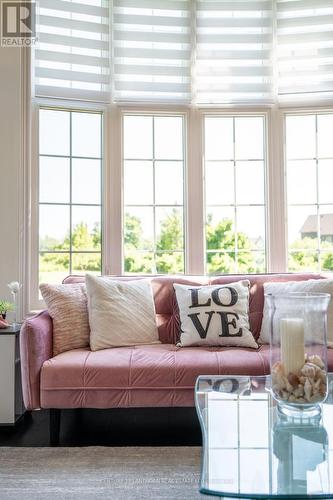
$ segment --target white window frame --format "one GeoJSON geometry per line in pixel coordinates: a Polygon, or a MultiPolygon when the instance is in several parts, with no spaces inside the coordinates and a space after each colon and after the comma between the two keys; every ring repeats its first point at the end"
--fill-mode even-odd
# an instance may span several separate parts
{"type": "Polygon", "coordinates": [[[121,275],[123,271],[123,203],[122,128],[123,116],[127,114],[172,116],[181,114],[184,118],[185,145],[184,168],[184,219],[185,273],[193,275],[205,275],[205,246],[204,159],[204,117],[209,115],[256,116],[263,116],[266,124],[266,161],[265,184],[266,222],[266,258],[267,272],[286,272],[288,268],[286,189],[285,130],[285,116],[290,113],[308,114],[333,111],[333,106],[297,108],[293,107],[203,107],[160,105],[107,105],[49,99],[35,99],[32,104],[31,163],[26,195],[29,200],[29,212],[25,219],[28,252],[25,261],[26,268],[25,276],[30,287],[26,287],[25,312],[41,309],[44,305],[38,298],[38,131],[38,107],[87,111],[91,110],[103,113],[103,139],[104,145],[102,175],[104,185],[102,202],[103,240],[102,238],[103,274],[121,275]]]}
{"type": "MultiPolygon", "coordinates": [[[[38,229],[39,225],[39,110],[43,108],[68,111],[90,111],[102,113],[103,126],[102,124],[103,138],[102,163],[101,172],[102,186],[106,181],[107,170],[106,165],[106,154],[108,150],[106,143],[108,136],[106,128],[108,123],[105,118],[107,111],[107,106],[95,105],[87,103],[70,103],[67,101],[58,101],[46,99],[39,99],[33,100],[31,108],[31,163],[29,175],[30,180],[29,185],[30,216],[27,222],[29,227],[28,256],[29,268],[27,273],[29,285],[26,291],[27,296],[25,302],[26,314],[33,310],[38,310],[44,307],[44,302],[39,297],[39,279],[38,275],[39,261],[39,233],[38,229]]],[[[105,190],[102,189],[102,199],[101,228],[103,233],[101,253],[102,255],[102,267],[103,273],[108,264],[107,257],[105,235],[105,225],[107,209],[106,205],[108,200],[106,196],[105,190]]]]}
{"type": "MultiPolygon", "coordinates": [[[[268,154],[269,150],[268,146],[269,128],[269,111],[258,110],[254,111],[249,111],[242,109],[237,109],[233,108],[228,110],[220,111],[216,109],[202,112],[202,134],[204,138],[204,121],[205,117],[214,116],[248,117],[262,117],[264,121],[264,156],[263,160],[264,166],[264,198],[265,220],[265,254],[266,270],[268,273],[269,265],[269,252],[270,248],[268,234],[268,194],[269,192],[268,179],[272,177],[268,174],[269,166],[269,158],[268,154]]],[[[206,248],[205,233],[204,235],[204,246],[205,250],[204,265],[204,269],[206,273],[206,248]]],[[[204,198],[204,206],[203,211],[204,221],[206,221],[206,203],[204,198]]],[[[203,156],[202,167],[205,171],[205,158],[203,156]]],[[[205,186],[203,181],[203,188],[205,192],[205,186]]]]}
{"type": "MultiPolygon", "coordinates": [[[[281,111],[282,120],[283,140],[283,172],[284,178],[283,180],[285,188],[284,202],[285,218],[285,257],[286,261],[285,268],[288,273],[288,256],[289,252],[288,229],[288,215],[287,184],[287,165],[286,142],[286,117],[289,115],[305,116],[312,115],[328,114],[327,113],[333,114],[333,104],[331,107],[327,106],[323,107],[314,107],[298,108],[294,107],[286,108],[281,111]]],[[[318,269],[311,272],[318,273],[332,277],[333,272],[325,271],[319,271],[319,265],[318,269]]],[[[318,255],[319,256],[321,252],[319,252],[318,255]]]]}
{"type": "MultiPolygon", "coordinates": [[[[188,163],[187,160],[188,140],[187,125],[188,121],[187,116],[187,111],[183,110],[178,112],[169,110],[160,111],[160,109],[150,112],[146,109],[141,111],[137,109],[132,109],[121,108],[120,112],[121,128],[121,179],[122,183],[121,196],[122,197],[121,202],[122,212],[121,216],[122,230],[122,235],[121,239],[123,243],[124,211],[125,206],[123,198],[124,163],[126,160],[123,153],[122,147],[124,143],[124,130],[123,132],[124,117],[129,116],[140,116],[173,117],[182,117],[183,121],[183,182],[183,243],[184,265],[184,273],[186,274],[188,267],[187,250],[188,246],[187,242],[188,238],[187,221],[189,213],[187,205],[188,196],[187,185],[188,171],[187,167],[188,163]]],[[[124,246],[122,243],[122,261],[121,274],[124,274],[124,246]]]]}

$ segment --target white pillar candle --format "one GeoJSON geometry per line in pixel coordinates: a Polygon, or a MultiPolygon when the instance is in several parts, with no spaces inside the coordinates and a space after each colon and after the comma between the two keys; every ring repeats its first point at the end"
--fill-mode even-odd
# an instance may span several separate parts
{"type": "Polygon", "coordinates": [[[284,366],[286,374],[291,373],[289,372],[296,373],[303,367],[305,360],[304,330],[304,323],[302,318],[282,318],[280,321],[280,332],[281,354],[281,361],[284,366]]]}

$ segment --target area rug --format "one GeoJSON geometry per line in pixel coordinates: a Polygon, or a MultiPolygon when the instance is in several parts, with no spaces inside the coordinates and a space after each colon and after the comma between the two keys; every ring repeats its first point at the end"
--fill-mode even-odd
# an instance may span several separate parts
{"type": "Polygon", "coordinates": [[[199,493],[200,465],[200,448],[196,447],[81,447],[35,448],[1,447],[0,452],[0,500],[88,500],[104,499],[121,500],[147,498],[154,500],[163,499],[196,499],[207,497],[199,493]]]}

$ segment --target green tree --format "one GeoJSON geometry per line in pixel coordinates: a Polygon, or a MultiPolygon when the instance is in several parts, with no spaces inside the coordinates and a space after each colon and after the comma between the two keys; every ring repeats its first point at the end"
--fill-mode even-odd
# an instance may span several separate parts
{"type": "MultiPolygon", "coordinates": [[[[213,251],[207,253],[207,269],[210,274],[217,273],[229,273],[234,272],[236,255],[235,251],[236,243],[236,238],[232,220],[228,219],[222,219],[215,226],[212,222],[212,215],[208,213],[206,232],[206,240],[207,250],[213,251]]],[[[261,267],[259,263],[256,265],[251,251],[252,247],[251,242],[246,234],[239,232],[237,235],[237,266],[238,272],[250,273],[260,271],[261,267]]]]}
{"type": "Polygon", "coordinates": [[[170,214],[161,222],[161,231],[156,246],[157,251],[156,258],[156,271],[159,273],[180,273],[184,271],[183,254],[183,226],[180,212],[174,207],[170,214]]]}
{"type": "Polygon", "coordinates": [[[124,243],[125,247],[130,246],[134,247],[135,249],[139,248],[142,241],[142,227],[140,218],[127,213],[125,214],[124,235],[124,243]]]}
{"type": "MultiPolygon", "coordinates": [[[[72,248],[75,250],[96,250],[96,253],[87,253],[73,254],[72,263],[73,270],[78,271],[92,271],[97,272],[101,270],[101,258],[99,254],[101,238],[100,235],[100,226],[97,222],[90,233],[87,223],[82,221],[73,228],[72,235],[72,248]]],[[[69,269],[69,264],[70,258],[69,253],[40,253],[39,269],[42,281],[52,279],[50,275],[52,274],[55,281],[61,280],[64,274],[68,273],[69,269]]],[[[68,251],[70,247],[70,234],[62,242],[53,238],[46,236],[41,243],[41,248],[56,251],[68,251]]]]}
{"type": "Polygon", "coordinates": [[[69,269],[69,254],[66,253],[62,254],[60,253],[56,254],[51,254],[47,253],[41,254],[40,265],[40,272],[58,272],[65,271],[69,269]]]}
{"type": "Polygon", "coordinates": [[[99,221],[98,223],[97,221],[94,225],[91,236],[92,236],[93,241],[93,245],[96,249],[100,250],[101,246],[101,229],[99,221]]]}
{"type": "MultiPolygon", "coordinates": [[[[73,229],[72,234],[72,248],[75,250],[94,250],[94,240],[93,235],[89,231],[87,223],[83,222],[79,222],[73,229]]],[[[69,241],[69,236],[68,239],[69,241]]]]}
{"type": "Polygon", "coordinates": [[[125,272],[136,273],[149,273],[154,272],[153,265],[153,256],[152,252],[147,252],[142,250],[147,250],[153,245],[143,239],[143,232],[140,218],[127,213],[125,214],[124,235],[124,241],[125,255],[124,268],[125,272]]]}
{"type": "Polygon", "coordinates": [[[323,260],[322,265],[322,269],[325,271],[332,271],[333,269],[333,253],[331,252],[326,254],[324,259],[323,260]]]}
{"type": "MultiPolygon", "coordinates": [[[[55,249],[65,249],[65,241],[61,242],[57,239],[53,237],[46,235],[45,237],[40,240],[40,248],[44,250],[51,250],[51,251],[55,249]]],[[[69,246],[67,246],[68,250],[69,246]]]]}
{"type": "MultiPolygon", "coordinates": [[[[304,237],[306,238],[299,238],[290,245],[289,260],[288,266],[290,271],[294,272],[298,272],[306,270],[311,271],[318,271],[318,238],[304,237]]],[[[322,254],[321,269],[325,271],[329,271],[333,270],[333,256],[332,243],[327,241],[321,241],[320,248],[322,254]]]]}
{"type": "MultiPolygon", "coordinates": [[[[180,273],[184,271],[183,254],[183,225],[180,211],[174,208],[168,216],[162,221],[160,233],[156,245],[156,254],[155,261],[156,269],[154,269],[154,259],[152,251],[138,252],[138,249],[147,250],[152,247],[152,242],[143,242],[141,222],[138,217],[126,215],[124,238],[126,252],[125,267],[126,272],[137,272],[180,273]]],[[[209,214],[207,228],[207,249],[215,251],[207,254],[208,273],[234,272],[235,266],[235,247],[236,239],[232,221],[228,219],[224,219],[213,225],[211,216],[209,214]]],[[[264,268],[263,257],[255,263],[253,255],[251,242],[245,233],[238,233],[237,238],[237,267],[239,272],[253,272],[260,271],[264,268]]]]}
{"type": "Polygon", "coordinates": [[[305,237],[307,238],[301,238],[293,242],[290,246],[289,260],[288,267],[289,271],[296,272],[307,270],[318,270],[318,256],[317,249],[318,243],[317,238],[305,237]]]}
{"type": "Polygon", "coordinates": [[[183,246],[183,226],[180,212],[174,207],[171,212],[161,223],[161,229],[158,241],[156,247],[158,251],[162,251],[167,250],[171,251],[174,250],[182,250],[183,246]]]}
{"type": "Polygon", "coordinates": [[[72,268],[75,272],[80,271],[101,272],[101,258],[99,253],[96,254],[92,253],[81,253],[79,254],[73,254],[72,259],[72,268]]]}

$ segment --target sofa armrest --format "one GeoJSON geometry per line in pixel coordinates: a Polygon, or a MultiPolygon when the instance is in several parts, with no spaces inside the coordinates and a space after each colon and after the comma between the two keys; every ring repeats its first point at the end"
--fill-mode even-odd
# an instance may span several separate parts
{"type": "Polygon", "coordinates": [[[44,362],[52,357],[53,341],[53,325],[52,320],[47,311],[45,310],[33,317],[26,320],[21,328],[20,337],[21,368],[23,397],[24,403],[27,410],[40,409],[40,375],[42,366],[44,362]]]}

